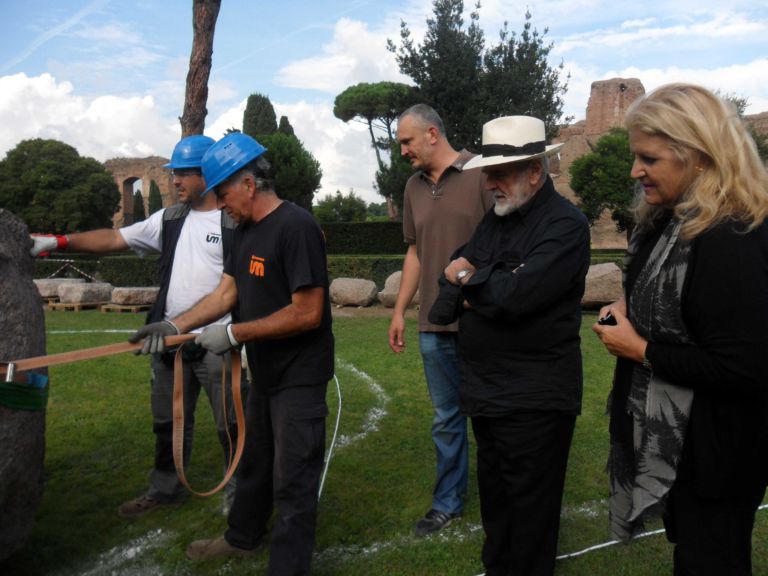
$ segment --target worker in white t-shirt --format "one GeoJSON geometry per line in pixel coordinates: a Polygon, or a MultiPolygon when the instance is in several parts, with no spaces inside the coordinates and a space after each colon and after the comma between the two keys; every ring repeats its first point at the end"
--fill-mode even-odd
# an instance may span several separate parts
{"type": "MultiPolygon", "coordinates": [[[[179,204],[157,211],[145,220],[121,229],[102,229],[62,236],[33,236],[32,256],[38,256],[42,252],[61,251],[105,253],[132,249],[141,254],[159,253],[160,292],[153,308],[148,315],[148,323],[176,317],[216,288],[222,274],[225,255],[229,248],[235,224],[227,214],[218,209],[215,194],[205,194],[206,185],[200,169],[202,156],[215,141],[201,134],[184,138],[175,146],[170,163],[164,166],[171,169],[179,204]]],[[[177,476],[173,460],[172,445],[173,353],[152,354],[151,404],[155,439],[155,457],[148,488],[142,495],[119,506],[118,515],[127,518],[135,517],[159,508],[178,505],[188,497],[177,476]]],[[[229,382],[226,386],[228,414],[224,417],[221,383],[222,362],[220,357],[190,342],[184,346],[185,421],[184,460],[188,463],[191,451],[195,406],[201,389],[205,389],[212,408],[218,434],[224,450],[225,467],[230,456],[230,436],[233,447],[236,440],[236,429],[229,382]]],[[[226,489],[228,507],[234,495],[234,477],[226,489]]],[[[214,322],[228,324],[231,320],[228,315],[214,322]]]]}

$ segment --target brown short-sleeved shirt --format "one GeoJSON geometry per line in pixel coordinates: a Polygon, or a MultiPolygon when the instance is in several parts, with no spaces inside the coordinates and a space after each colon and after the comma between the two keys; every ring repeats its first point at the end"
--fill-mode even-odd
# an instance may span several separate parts
{"type": "Polygon", "coordinates": [[[464,171],[463,167],[474,155],[463,149],[455,163],[447,168],[435,184],[420,170],[408,180],[405,189],[403,212],[403,230],[405,242],[415,244],[420,264],[419,296],[420,304],[418,328],[420,332],[432,332],[457,331],[457,323],[446,326],[430,324],[427,319],[428,313],[438,294],[438,280],[455,250],[467,242],[483,216],[493,205],[493,193],[485,189],[485,177],[480,168],[464,171]]]}

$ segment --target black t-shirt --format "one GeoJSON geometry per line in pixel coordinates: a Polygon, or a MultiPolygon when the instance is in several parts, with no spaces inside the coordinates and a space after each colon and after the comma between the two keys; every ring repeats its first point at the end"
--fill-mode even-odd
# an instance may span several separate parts
{"type": "Polygon", "coordinates": [[[285,201],[259,222],[250,222],[239,225],[235,232],[232,252],[226,262],[224,271],[236,279],[240,320],[244,322],[266,317],[290,304],[293,292],[305,287],[323,287],[325,291],[323,317],[318,328],[287,338],[246,342],[246,350],[255,385],[272,389],[326,383],[334,374],[334,345],[328,287],[327,263],[324,238],[318,225],[307,211],[289,202],[285,201]]]}

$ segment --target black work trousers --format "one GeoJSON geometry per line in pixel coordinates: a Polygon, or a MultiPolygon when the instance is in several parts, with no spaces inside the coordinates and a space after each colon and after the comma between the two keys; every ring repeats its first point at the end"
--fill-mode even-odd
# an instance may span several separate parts
{"type": "Polygon", "coordinates": [[[486,537],[481,553],[487,576],[550,576],[554,573],[563,489],[569,451],[575,424],[575,416],[555,411],[539,411],[510,414],[502,417],[472,417],[472,424],[477,443],[478,477],[482,522],[486,537]]]}
{"type": "Polygon", "coordinates": [[[268,394],[254,382],[248,398],[246,420],[246,435],[243,455],[238,468],[235,497],[228,519],[229,528],[224,537],[231,545],[245,549],[254,549],[265,536],[274,505],[277,510],[270,539],[269,576],[296,576],[309,574],[315,536],[319,483],[323,467],[325,444],[325,420],[328,410],[325,398],[327,383],[287,388],[273,394],[268,394]]]}
{"type": "Polygon", "coordinates": [[[703,498],[697,495],[694,485],[688,479],[678,479],[670,491],[663,520],[668,540],[674,544],[674,576],[748,576],[752,575],[751,560],[751,543],[756,511],[765,494],[765,486],[757,486],[717,499],[703,498]]]}

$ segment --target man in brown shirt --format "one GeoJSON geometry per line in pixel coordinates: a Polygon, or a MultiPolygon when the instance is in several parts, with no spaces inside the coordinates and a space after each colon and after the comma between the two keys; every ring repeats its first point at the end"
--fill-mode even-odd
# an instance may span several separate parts
{"type": "Polygon", "coordinates": [[[457,347],[457,324],[442,326],[429,323],[427,315],[438,294],[438,281],[453,252],[468,241],[483,216],[493,205],[492,193],[484,189],[485,178],[481,171],[464,171],[463,166],[474,156],[465,150],[456,151],[447,140],[442,120],[432,108],[424,104],[418,104],[404,111],[398,121],[397,135],[402,153],[418,171],[406,183],[403,211],[403,227],[404,237],[409,246],[404,261],[400,287],[388,333],[390,348],[397,354],[405,349],[405,311],[418,289],[420,306],[418,327],[420,348],[427,383],[434,411],[432,436],[437,455],[437,476],[430,510],[415,525],[416,536],[423,536],[440,530],[461,515],[468,475],[468,444],[466,420],[459,408],[459,363],[457,347]]]}

